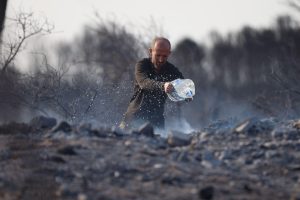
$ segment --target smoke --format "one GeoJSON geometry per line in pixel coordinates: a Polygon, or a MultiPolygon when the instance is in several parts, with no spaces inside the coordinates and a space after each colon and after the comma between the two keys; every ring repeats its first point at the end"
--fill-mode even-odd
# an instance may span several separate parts
{"type": "Polygon", "coordinates": [[[168,131],[176,130],[177,131],[188,134],[195,131],[196,129],[192,127],[190,123],[185,119],[183,118],[184,119],[176,120],[169,120],[166,124],[166,128],[164,128],[168,131]]]}

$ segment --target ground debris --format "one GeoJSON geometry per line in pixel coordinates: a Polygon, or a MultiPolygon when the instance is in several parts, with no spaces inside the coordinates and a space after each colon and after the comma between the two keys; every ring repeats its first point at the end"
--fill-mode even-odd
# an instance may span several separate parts
{"type": "Polygon", "coordinates": [[[271,119],[248,119],[241,123],[232,124],[222,121],[202,130],[197,131],[193,134],[187,134],[174,131],[170,131],[167,137],[161,137],[155,134],[155,130],[147,123],[139,129],[131,132],[116,128],[94,127],[90,124],[77,125],[62,121],[55,125],[52,118],[34,118],[29,124],[13,122],[0,126],[0,199],[8,200],[15,199],[29,200],[34,199],[54,199],[65,200],[78,199],[82,200],[91,199],[152,199],[189,199],[193,200],[206,199],[264,199],[268,200],[299,199],[299,190],[294,188],[300,185],[300,139],[298,129],[299,120],[293,120],[282,122],[271,119]]]}

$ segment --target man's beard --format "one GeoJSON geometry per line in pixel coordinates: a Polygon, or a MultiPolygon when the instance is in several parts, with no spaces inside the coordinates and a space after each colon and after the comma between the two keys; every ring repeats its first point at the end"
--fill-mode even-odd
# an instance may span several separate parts
{"type": "Polygon", "coordinates": [[[155,68],[158,70],[161,70],[166,63],[167,62],[163,63],[155,64],[155,68]]]}

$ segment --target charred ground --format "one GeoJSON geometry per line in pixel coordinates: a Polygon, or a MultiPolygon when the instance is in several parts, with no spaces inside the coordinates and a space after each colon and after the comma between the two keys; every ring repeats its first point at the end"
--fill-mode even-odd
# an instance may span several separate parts
{"type": "Polygon", "coordinates": [[[300,199],[299,183],[300,157],[300,124],[298,120],[279,121],[273,118],[263,119],[252,118],[242,122],[220,121],[198,131],[188,134],[184,134],[174,131],[169,131],[167,138],[156,135],[152,127],[146,124],[138,130],[123,131],[116,128],[91,126],[91,124],[70,124],[66,122],[58,122],[53,118],[38,117],[33,119],[28,123],[13,123],[3,124],[0,128],[0,199],[50,199],[102,199],[239,199],[300,199]]]}

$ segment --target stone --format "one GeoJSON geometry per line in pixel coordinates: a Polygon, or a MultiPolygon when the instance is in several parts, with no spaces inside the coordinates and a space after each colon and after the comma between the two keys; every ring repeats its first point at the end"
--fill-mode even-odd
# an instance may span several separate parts
{"type": "Polygon", "coordinates": [[[10,122],[11,123],[1,125],[0,128],[0,134],[7,135],[15,134],[20,133],[27,134],[31,132],[32,130],[31,126],[27,125],[29,124],[24,123],[10,122]]]}
{"type": "Polygon", "coordinates": [[[206,187],[205,187],[199,190],[199,198],[202,200],[212,200],[214,196],[214,187],[212,186],[208,186],[206,187]]]}
{"type": "Polygon", "coordinates": [[[29,125],[35,129],[50,129],[54,127],[57,123],[56,119],[54,118],[46,117],[42,116],[38,116],[33,118],[32,119],[29,123],[29,125]]]}
{"type": "Polygon", "coordinates": [[[191,144],[192,138],[190,134],[187,134],[180,132],[172,130],[168,135],[167,141],[169,145],[169,146],[173,147],[177,147],[186,146],[191,144]]]}
{"type": "Polygon", "coordinates": [[[76,151],[73,149],[76,147],[70,146],[67,146],[63,147],[59,149],[58,148],[58,153],[65,155],[69,155],[74,156],[72,155],[77,155],[76,151]]]}
{"type": "Polygon", "coordinates": [[[275,126],[275,122],[272,118],[268,119],[260,119],[256,117],[255,117],[248,119],[239,124],[234,128],[233,132],[238,133],[243,133],[249,135],[255,135],[259,133],[261,134],[267,132],[269,132],[273,130],[275,126]]]}
{"type": "Polygon", "coordinates": [[[62,121],[57,127],[56,126],[52,132],[55,132],[53,133],[60,131],[64,131],[62,132],[68,133],[72,131],[72,128],[70,124],[64,121],[62,121]]]}
{"type": "Polygon", "coordinates": [[[201,164],[205,167],[208,168],[213,168],[217,167],[221,165],[221,161],[216,158],[213,152],[209,151],[210,150],[206,150],[203,152],[201,164]]]}
{"type": "Polygon", "coordinates": [[[299,119],[294,122],[293,123],[293,127],[297,129],[298,131],[300,128],[300,119],[299,119]]]}
{"type": "Polygon", "coordinates": [[[154,134],[154,130],[153,126],[149,123],[144,123],[146,124],[141,125],[138,130],[138,132],[141,136],[142,135],[149,137],[153,137],[155,136],[154,134]]]}
{"type": "Polygon", "coordinates": [[[113,129],[111,130],[114,135],[118,137],[121,137],[129,134],[126,130],[121,128],[117,126],[118,127],[115,126],[111,128],[113,129]]]}

